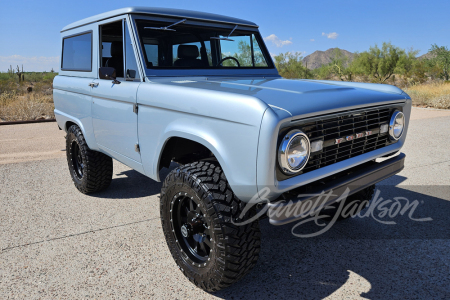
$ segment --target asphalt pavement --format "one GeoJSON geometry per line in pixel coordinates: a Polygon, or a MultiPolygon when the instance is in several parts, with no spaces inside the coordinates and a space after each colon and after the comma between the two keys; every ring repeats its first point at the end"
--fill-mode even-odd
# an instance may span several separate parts
{"type": "MultiPolygon", "coordinates": [[[[270,225],[267,220],[261,220],[262,250],[257,266],[238,283],[227,289],[214,293],[207,293],[192,285],[181,273],[171,258],[163,236],[159,216],[159,192],[162,185],[115,161],[112,185],[105,191],[89,196],[78,193],[71,180],[66,163],[64,132],[57,129],[56,123],[14,125],[0,126],[0,299],[7,299],[239,299],[344,299],[450,299],[450,111],[444,111],[414,108],[406,143],[402,151],[407,155],[404,171],[378,184],[379,197],[392,201],[369,216],[349,219],[335,224],[323,234],[310,238],[302,238],[297,235],[316,231],[322,228],[311,223],[299,228],[291,224],[278,227],[270,225]],[[393,202],[403,203],[402,211],[407,201],[411,206],[402,213],[394,214],[393,202]]],[[[169,172],[164,169],[162,179],[169,172]]]]}

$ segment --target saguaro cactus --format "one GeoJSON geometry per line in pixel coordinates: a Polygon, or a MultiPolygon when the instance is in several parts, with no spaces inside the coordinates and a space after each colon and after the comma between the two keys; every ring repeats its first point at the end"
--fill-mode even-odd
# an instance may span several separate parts
{"type": "Polygon", "coordinates": [[[9,69],[8,70],[8,75],[9,73],[10,77],[14,77],[14,72],[15,74],[13,67],[12,69],[12,65],[11,64],[9,69]]]}
{"type": "MultiPolygon", "coordinates": [[[[16,75],[17,75],[19,79],[19,83],[24,81],[24,77],[23,66],[22,64],[22,71],[20,71],[20,69],[18,65],[17,64],[17,68],[16,75]]],[[[12,70],[12,67],[11,68],[12,70]]]]}

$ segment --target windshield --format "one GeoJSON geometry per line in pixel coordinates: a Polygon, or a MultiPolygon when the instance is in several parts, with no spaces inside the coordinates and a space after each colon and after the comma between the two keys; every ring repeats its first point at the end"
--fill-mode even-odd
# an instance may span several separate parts
{"type": "Polygon", "coordinates": [[[258,32],[252,31],[240,30],[238,26],[235,30],[212,27],[187,25],[182,22],[160,22],[144,20],[136,20],[137,28],[144,55],[144,59],[147,69],[230,69],[234,68],[245,69],[256,69],[273,68],[272,62],[269,58],[258,32]]]}

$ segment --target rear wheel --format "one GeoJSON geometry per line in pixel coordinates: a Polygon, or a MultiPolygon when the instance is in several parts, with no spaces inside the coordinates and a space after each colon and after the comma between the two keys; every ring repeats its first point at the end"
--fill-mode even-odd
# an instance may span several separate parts
{"type": "Polygon", "coordinates": [[[67,132],[66,141],[66,153],[69,170],[73,181],[77,189],[81,192],[86,194],[100,191],[106,188],[110,185],[112,179],[113,167],[112,159],[108,156],[102,153],[90,149],[87,145],[83,135],[79,127],[75,125],[72,125],[67,132]]]}
{"type": "MultiPolygon", "coordinates": [[[[165,179],[161,193],[161,218],[162,226],[168,247],[177,265],[187,278],[199,287],[209,292],[219,290],[228,286],[240,279],[254,267],[258,259],[260,248],[260,236],[259,223],[257,219],[245,225],[234,225],[240,221],[240,214],[245,204],[236,198],[229,185],[221,168],[216,163],[202,162],[197,162],[174,169],[165,179]]],[[[250,210],[250,214],[246,218],[254,215],[254,210],[250,210]]]]}

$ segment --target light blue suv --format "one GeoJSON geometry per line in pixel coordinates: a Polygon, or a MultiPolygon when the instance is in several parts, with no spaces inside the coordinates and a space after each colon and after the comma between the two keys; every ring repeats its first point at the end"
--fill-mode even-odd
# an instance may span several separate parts
{"type": "Polygon", "coordinates": [[[180,165],[165,178],[162,188],[160,207],[162,225],[169,249],[180,269],[194,284],[208,291],[215,291],[228,286],[242,277],[256,264],[260,249],[259,217],[267,212],[271,224],[282,225],[331,208],[334,203],[357,203],[359,208],[339,218],[352,216],[363,208],[372,197],[374,184],[401,171],[404,163],[405,154],[395,155],[404,144],[411,110],[411,98],[401,90],[389,85],[307,80],[287,80],[280,77],[256,25],[248,21],[214,14],[172,9],[130,7],[105,13],[70,24],[61,30],[61,71],[54,81],[55,114],[59,127],[67,132],[66,143],[68,166],[75,186],[81,193],[93,193],[109,187],[112,179],[114,159],[155,180],[160,181],[159,171],[174,162],[180,165]]]}

